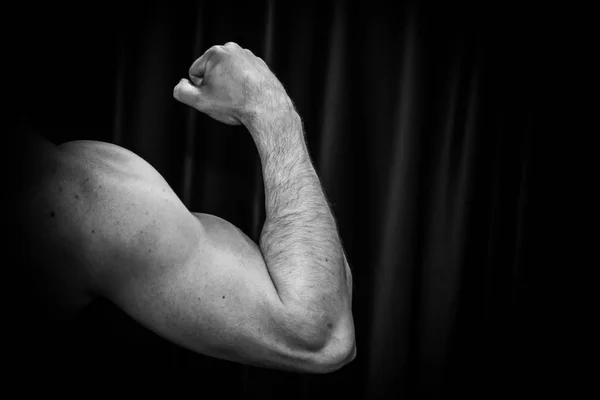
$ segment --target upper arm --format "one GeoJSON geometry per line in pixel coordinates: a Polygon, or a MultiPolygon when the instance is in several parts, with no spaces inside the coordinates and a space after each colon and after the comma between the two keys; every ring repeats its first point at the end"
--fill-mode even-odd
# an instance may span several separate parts
{"type": "Polygon", "coordinates": [[[61,233],[51,240],[67,242],[61,245],[83,269],[93,291],[107,298],[144,326],[172,342],[202,354],[241,363],[308,372],[325,372],[339,367],[338,362],[344,355],[343,345],[337,344],[325,350],[314,348],[309,340],[313,327],[287,310],[281,302],[269,275],[258,246],[232,224],[215,216],[190,213],[156,171],[152,169],[140,176],[130,179],[121,174],[88,174],[77,179],[78,183],[51,196],[48,205],[57,216],[46,220],[50,230],[61,233]]]}
{"type": "Polygon", "coordinates": [[[307,372],[325,372],[339,367],[338,361],[344,354],[334,354],[345,350],[340,344],[326,349],[317,348],[309,338],[314,330],[310,323],[289,312],[281,302],[269,275],[259,247],[236,227],[223,219],[207,214],[195,214],[181,211],[187,218],[194,234],[181,235],[176,241],[193,250],[170,265],[165,258],[169,250],[154,258],[138,253],[139,264],[135,273],[117,280],[117,289],[107,293],[111,300],[145,326],[166,338],[186,348],[207,355],[240,363],[307,372]]]}
{"type": "MultiPolygon", "coordinates": [[[[193,235],[172,240],[194,249],[184,257],[175,256],[171,258],[166,250],[156,257],[145,256],[142,251],[134,256],[137,265],[134,271],[113,279],[105,285],[105,296],[146,327],[177,344],[199,353],[236,362],[278,368],[309,371],[314,368],[315,355],[296,338],[293,327],[295,323],[280,301],[268,275],[258,248],[239,230],[227,222],[211,215],[188,213],[190,226],[195,226],[193,235]]],[[[155,251],[160,251],[160,246],[155,246],[155,251]]]]}

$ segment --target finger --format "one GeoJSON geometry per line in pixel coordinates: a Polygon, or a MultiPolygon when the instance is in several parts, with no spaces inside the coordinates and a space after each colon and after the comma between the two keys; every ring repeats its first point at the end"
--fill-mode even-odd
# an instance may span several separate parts
{"type": "Polygon", "coordinates": [[[187,79],[181,79],[179,83],[175,87],[173,93],[174,98],[183,103],[196,109],[201,110],[205,102],[200,88],[191,84],[187,79]]]}
{"type": "Polygon", "coordinates": [[[209,58],[213,55],[214,52],[218,50],[219,46],[213,46],[207,50],[202,56],[195,60],[189,70],[189,77],[192,82],[198,86],[199,86],[199,80],[204,77],[206,70],[209,58]]]}

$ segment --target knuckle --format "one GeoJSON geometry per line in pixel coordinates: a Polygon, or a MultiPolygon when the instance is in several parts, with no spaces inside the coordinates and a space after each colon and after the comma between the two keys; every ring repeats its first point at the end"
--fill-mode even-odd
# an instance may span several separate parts
{"type": "Polygon", "coordinates": [[[236,43],[231,41],[226,43],[225,43],[224,47],[237,48],[241,47],[236,43]]]}
{"type": "Polygon", "coordinates": [[[216,45],[214,45],[210,47],[206,52],[208,55],[222,51],[222,50],[224,46],[216,45]]]}

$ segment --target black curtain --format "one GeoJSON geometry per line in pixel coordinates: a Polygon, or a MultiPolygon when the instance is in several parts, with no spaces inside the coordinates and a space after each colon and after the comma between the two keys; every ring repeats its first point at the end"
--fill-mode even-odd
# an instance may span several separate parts
{"type": "MultiPolygon", "coordinates": [[[[120,382],[133,390],[168,389],[177,393],[208,395],[208,390],[226,398],[440,398],[470,394],[482,398],[500,398],[517,391],[534,390],[537,348],[533,337],[530,294],[531,228],[530,224],[535,80],[532,13],[521,5],[398,3],[391,5],[375,2],[288,2],[264,1],[245,3],[188,1],[179,3],[155,2],[124,6],[80,4],[18,10],[10,41],[14,111],[56,144],[80,138],[112,142],[131,150],[153,164],[192,211],[214,214],[229,220],[257,242],[264,220],[264,195],[258,155],[246,128],[225,126],[173,100],[172,89],[196,58],[212,45],[234,41],[262,57],[281,80],[303,119],[311,155],[336,219],[355,282],[353,305],[358,353],[356,360],[339,371],[323,376],[297,374],[245,366],[202,356],[180,348],[143,329],[109,303],[98,300],[61,332],[60,351],[68,352],[79,382],[102,388],[120,382]]],[[[75,383],[65,382],[61,389],[73,391],[75,383]]]]}

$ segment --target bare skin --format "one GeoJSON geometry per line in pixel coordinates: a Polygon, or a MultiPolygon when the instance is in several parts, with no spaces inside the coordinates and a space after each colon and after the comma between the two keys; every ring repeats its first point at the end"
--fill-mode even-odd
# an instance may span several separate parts
{"type": "Polygon", "coordinates": [[[79,312],[96,297],[107,298],[145,327],[179,345],[202,354],[241,363],[293,371],[320,373],[335,371],[356,357],[351,306],[352,278],[337,233],[304,142],[301,123],[284,89],[262,60],[233,42],[222,46],[213,46],[191,66],[189,80],[182,80],[173,91],[176,99],[226,124],[244,124],[253,137],[262,160],[265,180],[267,219],[258,245],[232,224],[216,216],[189,211],[158,172],[142,158],[119,146],[95,141],[75,141],[56,146],[37,136],[29,137],[20,215],[31,259],[51,293],[54,317],[59,320],[79,312]]]}

